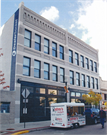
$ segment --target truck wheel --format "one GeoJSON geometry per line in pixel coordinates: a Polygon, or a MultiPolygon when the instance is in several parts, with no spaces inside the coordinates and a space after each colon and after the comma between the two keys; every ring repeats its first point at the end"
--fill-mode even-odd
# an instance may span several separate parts
{"type": "Polygon", "coordinates": [[[96,117],[94,120],[94,124],[97,124],[98,122],[96,117]]]}
{"type": "Polygon", "coordinates": [[[78,122],[77,124],[76,122],[75,127],[78,128],[79,126],[78,122]]]}

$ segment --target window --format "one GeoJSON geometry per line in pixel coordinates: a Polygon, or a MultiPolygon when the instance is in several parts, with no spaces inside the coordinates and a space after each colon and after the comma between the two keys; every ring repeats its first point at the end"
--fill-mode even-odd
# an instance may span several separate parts
{"type": "Polygon", "coordinates": [[[76,97],[80,97],[80,93],[76,93],[76,97]]]}
{"type": "Polygon", "coordinates": [[[36,50],[40,51],[41,49],[41,37],[40,36],[35,34],[35,50],[36,50]]]}
{"type": "Polygon", "coordinates": [[[79,86],[80,86],[80,74],[78,73],[76,73],[76,85],[79,86]]]}
{"type": "Polygon", "coordinates": [[[71,92],[71,96],[75,97],[75,92],[71,92]]]}
{"type": "Polygon", "coordinates": [[[93,70],[93,62],[94,61],[90,60],[90,68],[92,72],[93,70]]]}
{"type": "Polygon", "coordinates": [[[57,57],[57,44],[53,42],[52,43],[52,56],[57,57]]]}
{"type": "Polygon", "coordinates": [[[91,77],[91,88],[94,89],[94,79],[95,78],[91,77]]]}
{"type": "MultiPolygon", "coordinates": [[[[65,96],[65,91],[59,90],[58,91],[58,95],[65,96]]],[[[61,96],[61,98],[62,98],[62,97],[61,96]]]]}
{"type": "Polygon", "coordinates": [[[52,89],[48,89],[48,94],[53,95],[57,95],[57,90],[52,89]]]}
{"type": "Polygon", "coordinates": [[[69,62],[72,63],[73,63],[73,51],[69,50],[69,62]]]}
{"type": "Polygon", "coordinates": [[[57,66],[54,66],[53,64],[52,68],[53,74],[53,78],[52,76],[53,80],[53,81],[57,81],[57,66]]]}
{"type": "Polygon", "coordinates": [[[64,80],[64,69],[62,68],[60,68],[60,82],[62,82],[63,84],[64,80]]]}
{"type": "Polygon", "coordinates": [[[98,79],[96,77],[95,82],[96,89],[98,89],[98,79]]]}
{"type": "Polygon", "coordinates": [[[24,42],[24,46],[31,47],[31,32],[27,30],[25,30],[24,42]]]}
{"type": "Polygon", "coordinates": [[[79,57],[78,53],[75,53],[75,64],[78,65],[79,65],[79,57]]]}
{"type": "Polygon", "coordinates": [[[97,64],[98,63],[94,62],[94,71],[97,72],[97,64]]]}
{"type": "Polygon", "coordinates": [[[86,69],[89,69],[89,62],[88,58],[85,58],[86,64],[86,69]]]}
{"type": "Polygon", "coordinates": [[[10,113],[10,103],[8,102],[0,102],[0,113],[10,113]]]}
{"type": "Polygon", "coordinates": [[[63,59],[64,61],[64,47],[60,45],[59,47],[60,59],[63,59]]]}
{"type": "Polygon", "coordinates": [[[81,55],[81,67],[84,67],[84,56],[81,55]]]}
{"type": "Polygon", "coordinates": [[[44,53],[49,54],[49,40],[48,39],[44,39],[44,53]]]}
{"type": "Polygon", "coordinates": [[[23,75],[30,76],[30,58],[24,57],[23,60],[23,75]]]}
{"type": "Polygon", "coordinates": [[[72,71],[70,71],[70,84],[72,84],[73,86],[74,82],[74,72],[72,71]]]}
{"type": "Polygon", "coordinates": [[[82,86],[85,87],[85,76],[86,75],[82,74],[82,86]]]}
{"type": "Polygon", "coordinates": [[[35,92],[41,94],[45,94],[45,89],[43,88],[37,88],[36,87],[35,92]]]}
{"type": "Polygon", "coordinates": [[[44,64],[44,79],[49,80],[49,64],[45,63],[44,64]]]}
{"type": "Polygon", "coordinates": [[[90,88],[90,78],[91,77],[87,76],[87,88],[90,88]]]}
{"type": "Polygon", "coordinates": [[[39,78],[40,78],[40,67],[41,69],[40,65],[40,61],[35,60],[34,63],[34,77],[39,78]]]}

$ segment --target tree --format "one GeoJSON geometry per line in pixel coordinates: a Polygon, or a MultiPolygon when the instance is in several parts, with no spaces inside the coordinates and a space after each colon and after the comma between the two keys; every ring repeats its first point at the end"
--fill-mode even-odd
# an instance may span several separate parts
{"type": "MultiPolygon", "coordinates": [[[[1,87],[0,88],[2,89],[6,89],[11,87],[7,85],[8,86],[3,86],[6,82],[5,81],[4,74],[0,69],[0,83],[1,87]]],[[[3,53],[0,52],[0,57],[3,56],[3,53]]],[[[0,48],[1,51],[3,49],[1,48],[0,48]]]]}
{"type": "Polygon", "coordinates": [[[106,110],[107,108],[107,102],[104,103],[106,110]]]}
{"type": "Polygon", "coordinates": [[[82,97],[86,102],[86,103],[94,105],[98,105],[100,103],[98,102],[102,100],[101,94],[95,93],[90,89],[88,95],[87,94],[83,94],[82,97]]]}

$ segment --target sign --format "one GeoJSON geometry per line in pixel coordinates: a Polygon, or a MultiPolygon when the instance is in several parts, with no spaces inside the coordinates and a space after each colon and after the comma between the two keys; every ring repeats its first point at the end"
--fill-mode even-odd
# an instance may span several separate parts
{"type": "Polygon", "coordinates": [[[23,108],[23,114],[27,114],[27,108],[23,108]]]}
{"type": "Polygon", "coordinates": [[[28,103],[28,99],[23,99],[23,103],[28,103]]]}
{"type": "Polygon", "coordinates": [[[27,88],[23,90],[22,95],[25,99],[26,98],[28,97],[30,93],[28,89],[27,88]]]}
{"type": "Polygon", "coordinates": [[[17,41],[18,27],[19,13],[19,9],[15,12],[14,16],[14,20],[13,33],[12,49],[12,55],[11,60],[12,58],[11,63],[11,70],[10,83],[10,91],[14,91],[15,89],[15,75],[16,63],[16,59],[17,45],[17,41]]]}

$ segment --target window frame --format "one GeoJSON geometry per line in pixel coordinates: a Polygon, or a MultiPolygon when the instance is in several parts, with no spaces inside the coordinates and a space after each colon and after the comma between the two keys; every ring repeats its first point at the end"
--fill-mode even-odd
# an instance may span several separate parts
{"type": "MultiPolygon", "coordinates": [[[[31,60],[29,57],[23,56],[23,68],[25,67],[28,68],[28,75],[27,75],[23,73],[23,75],[28,76],[30,76],[30,72],[31,60]],[[24,58],[29,59],[29,66],[24,65],[24,58]]],[[[23,69],[23,70],[24,70],[25,69],[23,69]]]]}
{"type": "Polygon", "coordinates": [[[31,31],[30,31],[26,29],[25,28],[25,33],[26,31],[30,33],[30,39],[26,37],[25,36],[24,34],[24,46],[31,48],[31,31]],[[28,46],[25,45],[25,39],[27,39],[29,41],[30,45],[28,46]]]}
{"type": "Polygon", "coordinates": [[[69,72],[72,73],[72,77],[70,73],[70,84],[74,85],[74,71],[70,70],[69,72]],[[72,81],[71,81],[72,80],[72,81]],[[72,83],[71,83],[72,82],[72,83]]]}
{"type": "Polygon", "coordinates": [[[97,64],[98,63],[94,62],[94,70],[97,74],[97,64]]]}
{"type": "Polygon", "coordinates": [[[53,65],[52,66],[52,79],[53,81],[58,81],[58,74],[57,76],[58,71],[57,66],[53,65]],[[57,68],[56,69],[56,73],[53,72],[53,67],[57,68]],[[53,75],[55,75],[56,79],[54,80],[53,77],[54,79],[53,75]]]}
{"type": "Polygon", "coordinates": [[[82,86],[85,87],[85,76],[86,75],[82,74],[82,86]]]}
{"type": "Polygon", "coordinates": [[[64,82],[64,78],[65,74],[64,76],[65,72],[64,74],[64,68],[60,67],[60,81],[61,83],[65,83],[64,82]],[[63,69],[63,75],[61,75],[61,69],[63,69]],[[61,76],[63,79],[63,81],[62,82],[61,81],[61,76]]]}
{"type": "Polygon", "coordinates": [[[69,49],[69,62],[72,63],[73,63],[73,51],[69,49]],[[70,56],[70,54],[71,54],[71,55],[70,56]]]}
{"type": "Polygon", "coordinates": [[[90,60],[90,70],[93,71],[93,62],[94,61],[90,60]]]}
{"type": "Polygon", "coordinates": [[[53,42],[52,41],[52,56],[57,57],[57,43],[53,42]],[[55,48],[53,48],[53,43],[56,47],[56,51],[55,48]],[[54,53],[53,52],[55,52],[55,56],[53,55],[54,53]]]}
{"type": "Polygon", "coordinates": [[[80,56],[81,60],[81,67],[85,68],[84,67],[84,56],[82,55],[80,56]]]}
{"type": "Polygon", "coordinates": [[[50,65],[48,63],[44,62],[44,66],[45,68],[45,64],[49,65],[48,66],[48,70],[47,72],[44,68],[44,79],[46,80],[49,80],[50,78],[49,72],[50,70],[50,65]],[[45,78],[45,71],[48,75],[48,78],[45,78]]]}
{"type": "Polygon", "coordinates": [[[40,43],[39,43],[35,41],[35,44],[36,42],[39,46],[39,50],[37,49],[34,50],[41,51],[41,36],[37,34],[34,35],[40,37],[40,43]]]}
{"type": "Polygon", "coordinates": [[[98,80],[99,79],[95,78],[95,84],[97,90],[98,88],[98,80]]]}
{"type": "Polygon", "coordinates": [[[75,64],[79,66],[79,55],[76,51],[75,54],[75,64]],[[77,56],[77,57],[76,58],[76,56],[77,56]]]}
{"type": "Polygon", "coordinates": [[[49,54],[49,40],[50,39],[44,38],[44,52],[45,54],[49,54]],[[45,40],[47,40],[48,42],[48,46],[45,45],[45,40]],[[48,52],[45,52],[45,48],[47,48],[48,52]]]}
{"type": "Polygon", "coordinates": [[[60,59],[64,60],[64,46],[60,45],[59,46],[59,55],[60,59]],[[60,49],[61,47],[63,51],[61,53],[60,49]],[[60,58],[60,56],[61,56],[61,57],[60,58]]]}
{"type": "Polygon", "coordinates": [[[80,73],[76,72],[76,86],[80,86],[80,73]],[[78,74],[78,78],[77,76],[78,74]],[[77,82],[78,82],[78,83],[77,84],[77,82]]]}
{"type": "Polygon", "coordinates": [[[94,89],[94,77],[91,77],[91,88],[94,89]]]}
{"type": "Polygon", "coordinates": [[[35,64],[35,62],[39,62],[39,69],[38,69],[34,67],[34,72],[35,74],[35,69],[39,71],[39,77],[38,77],[34,75],[34,77],[39,78],[41,77],[41,62],[40,61],[35,59],[34,62],[35,64]]]}
{"type": "Polygon", "coordinates": [[[86,69],[89,69],[89,60],[86,56],[85,60],[86,64],[86,69]]]}
{"type": "Polygon", "coordinates": [[[90,88],[90,76],[87,75],[87,88],[90,88]]]}

